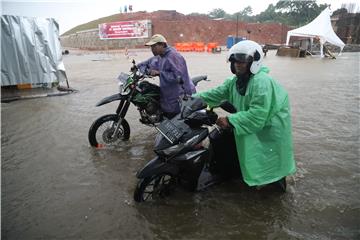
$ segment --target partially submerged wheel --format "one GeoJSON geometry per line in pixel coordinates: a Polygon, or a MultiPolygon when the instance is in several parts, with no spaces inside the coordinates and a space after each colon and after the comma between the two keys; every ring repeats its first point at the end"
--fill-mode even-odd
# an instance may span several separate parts
{"type": "Polygon", "coordinates": [[[138,183],[134,193],[134,199],[136,202],[153,201],[163,198],[169,195],[174,190],[176,181],[172,175],[166,173],[163,173],[156,175],[142,179],[138,183]]]}
{"type": "Polygon", "coordinates": [[[118,118],[117,114],[106,115],[101,117],[95,121],[92,125],[89,130],[88,137],[90,145],[97,148],[101,148],[105,146],[110,146],[119,144],[119,142],[129,139],[130,135],[130,128],[128,122],[124,119],[122,120],[121,125],[118,129],[118,133],[114,135],[117,126],[118,118]]]}

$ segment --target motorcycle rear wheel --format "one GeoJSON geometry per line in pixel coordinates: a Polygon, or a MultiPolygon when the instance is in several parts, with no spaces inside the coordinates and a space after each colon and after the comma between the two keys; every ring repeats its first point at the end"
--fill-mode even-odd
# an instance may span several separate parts
{"type": "Polygon", "coordinates": [[[118,135],[114,137],[112,137],[115,130],[115,127],[119,117],[115,114],[108,114],[110,115],[105,115],[97,119],[92,125],[89,130],[88,138],[90,145],[94,147],[99,148],[106,146],[110,146],[117,145],[121,141],[128,140],[130,136],[130,127],[128,123],[125,119],[122,120],[118,135]]]}
{"type": "Polygon", "coordinates": [[[173,176],[169,174],[165,173],[162,173],[149,177],[144,178],[139,181],[136,187],[134,194],[134,199],[136,202],[155,201],[158,199],[163,198],[169,195],[174,190],[175,186],[175,180],[173,176]]]}

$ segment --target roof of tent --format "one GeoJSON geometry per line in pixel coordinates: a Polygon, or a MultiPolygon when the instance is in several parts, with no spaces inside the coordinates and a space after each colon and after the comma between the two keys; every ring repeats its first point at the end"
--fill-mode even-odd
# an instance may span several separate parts
{"type": "Polygon", "coordinates": [[[320,39],[320,43],[323,44],[326,42],[339,46],[342,50],[345,45],[343,41],[336,35],[332,27],[330,17],[331,13],[329,8],[325,8],[314,20],[308,24],[299,28],[288,31],[286,44],[288,45],[291,36],[298,36],[314,38],[317,37],[320,39]]]}

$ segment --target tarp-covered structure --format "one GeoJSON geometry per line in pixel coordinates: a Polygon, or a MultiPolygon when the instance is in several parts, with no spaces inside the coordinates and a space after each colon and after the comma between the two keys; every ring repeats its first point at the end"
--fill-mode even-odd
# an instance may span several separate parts
{"type": "Polygon", "coordinates": [[[332,27],[331,22],[330,15],[331,17],[331,12],[329,8],[325,8],[314,20],[308,24],[299,28],[288,31],[286,45],[288,45],[291,36],[309,37],[312,41],[313,38],[318,38],[320,42],[320,49],[321,55],[323,58],[323,45],[327,42],[340,47],[340,53],[346,44],[337,36],[332,27]]]}
{"type": "Polygon", "coordinates": [[[59,27],[56,21],[51,18],[35,18],[18,16],[2,15],[1,18],[1,86],[17,85],[22,84],[30,84],[35,87],[42,86],[52,87],[54,83],[58,83],[67,80],[65,69],[62,59],[62,51],[59,38],[59,27]]]}

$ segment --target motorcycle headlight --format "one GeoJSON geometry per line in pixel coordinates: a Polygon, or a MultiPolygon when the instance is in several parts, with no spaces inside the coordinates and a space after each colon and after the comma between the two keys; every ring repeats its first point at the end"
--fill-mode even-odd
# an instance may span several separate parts
{"type": "Polygon", "coordinates": [[[118,88],[120,93],[122,93],[124,87],[124,83],[123,83],[119,81],[118,84],[118,88]]]}
{"type": "Polygon", "coordinates": [[[126,87],[127,84],[129,80],[130,77],[131,76],[125,73],[121,73],[118,77],[117,80],[118,78],[118,88],[120,93],[124,95],[125,94],[127,94],[129,89],[127,88],[126,87]]]}

